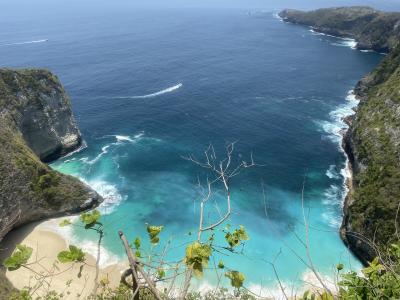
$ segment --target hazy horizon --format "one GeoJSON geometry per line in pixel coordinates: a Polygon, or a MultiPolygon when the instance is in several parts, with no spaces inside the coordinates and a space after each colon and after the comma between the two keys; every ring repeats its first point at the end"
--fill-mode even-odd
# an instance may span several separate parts
{"type": "Polygon", "coordinates": [[[370,6],[378,9],[387,10],[400,10],[400,1],[390,0],[314,0],[307,1],[303,0],[285,0],[281,1],[277,0],[203,0],[149,0],[145,1],[141,0],[120,0],[111,2],[107,1],[85,0],[73,0],[63,3],[59,1],[41,0],[35,1],[34,6],[30,0],[17,0],[10,3],[3,3],[1,14],[17,17],[24,13],[31,14],[41,12],[49,12],[58,13],[63,10],[67,11],[73,9],[91,9],[98,10],[107,9],[110,13],[109,9],[128,8],[141,8],[154,9],[177,8],[211,8],[228,9],[237,8],[246,9],[279,10],[284,8],[313,9],[325,7],[342,6],[351,6],[355,5],[370,6]]]}

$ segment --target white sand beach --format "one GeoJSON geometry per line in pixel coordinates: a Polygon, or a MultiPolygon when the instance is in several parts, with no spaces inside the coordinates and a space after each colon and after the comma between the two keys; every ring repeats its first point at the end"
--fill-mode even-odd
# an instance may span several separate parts
{"type": "MultiPolygon", "coordinates": [[[[0,260],[2,260],[10,255],[18,244],[22,244],[33,248],[33,253],[29,261],[28,269],[23,267],[14,271],[7,271],[6,276],[16,288],[21,289],[29,287],[35,289],[35,295],[40,296],[51,290],[64,294],[65,299],[83,299],[92,293],[94,286],[94,281],[96,270],[96,259],[90,254],[85,254],[85,263],[80,278],[77,277],[82,264],[60,263],[55,263],[57,260],[57,255],[60,251],[68,249],[68,241],[54,230],[49,229],[60,220],[54,219],[48,221],[26,225],[8,234],[1,244],[0,260]],[[47,274],[54,274],[44,279],[43,276],[47,274]],[[41,283],[37,287],[38,277],[41,283]]],[[[106,279],[110,286],[115,287],[119,285],[121,273],[127,265],[122,264],[114,264],[101,269],[100,270],[99,280],[106,279]]]]}

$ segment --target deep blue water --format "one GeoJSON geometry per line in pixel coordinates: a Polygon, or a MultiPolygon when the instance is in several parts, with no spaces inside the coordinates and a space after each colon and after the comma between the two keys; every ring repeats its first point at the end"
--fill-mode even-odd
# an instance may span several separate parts
{"type": "MultiPolygon", "coordinates": [[[[318,270],[332,276],[334,267],[340,261],[357,269],[360,265],[346,250],[338,235],[344,190],[341,172],[345,164],[345,158],[339,147],[340,138],[337,134],[343,124],[339,119],[355,104],[345,99],[358,80],[379,62],[382,55],[351,50],[349,41],[312,34],[307,28],[286,24],[273,17],[273,12],[249,14],[244,10],[144,9],[138,11],[114,11],[110,14],[54,16],[33,22],[23,19],[0,22],[0,65],[12,67],[42,67],[50,69],[58,75],[72,99],[74,112],[88,147],[80,152],[54,163],[53,168],[80,177],[106,197],[106,204],[102,209],[107,229],[104,246],[112,257],[122,256],[123,251],[116,233],[121,228],[132,240],[137,234],[146,239],[145,223],[165,226],[162,242],[172,236],[172,245],[177,246],[193,239],[188,233],[196,230],[198,219],[198,196],[197,177],[203,178],[204,171],[181,157],[193,153],[199,157],[211,142],[221,157],[226,143],[237,141],[235,159],[248,158],[252,152],[256,162],[262,166],[246,170],[231,181],[233,214],[228,223],[245,225],[250,237],[242,255],[222,256],[226,266],[246,272],[248,286],[259,284],[269,286],[277,284],[269,263],[281,251],[275,265],[284,283],[300,283],[307,269],[291,250],[305,258],[304,249],[294,233],[304,238],[301,191],[305,181],[305,211],[309,216],[311,253],[318,270]],[[267,217],[262,192],[262,182],[266,192],[267,217]]],[[[216,186],[216,193],[210,204],[210,219],[216,217],[215,202],[224,210],[224,198],[216,186]]],[[[90,237],[74,231],[74,241],[89,245],[90,237]]],[[[185,248],[181,246],[170,250],[170,258],[182,258],[185,248]]],[[[204,279],[213,283],[212,275],[204,279]]]]}

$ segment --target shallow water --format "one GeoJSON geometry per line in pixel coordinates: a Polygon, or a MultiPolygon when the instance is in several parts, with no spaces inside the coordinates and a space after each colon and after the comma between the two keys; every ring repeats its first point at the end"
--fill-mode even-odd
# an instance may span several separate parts
{"type": "MultiPolygon", "coordinates": [[[[54,18],[51,28],[39,22],[28,27],[22,20],[15,27],[5,21],[1,34],[0,63],[11,67],[28,66],[49,68],[59,76],[71,96],[76,117],[88,147],[83,150],[53,163],[52,167],[62,172],[80,177],[105,197],[103,222],[107,225],[104,246],[109,255],[101,260],[105,265],[122,257],[123,251],[116,233],[121,228],[131,240],[138,235],[146,238],[145,223],[165,226],[161,241],[171,238],[176,246],[194,238],[187,233],[196,231],[198,219],[198,196],[197,180],[205,171],[181,157],[191,153],[199,156],[211,142],[221,157],[226,143],[236,141],[236,158],[248,158],[252,152],[256,161],[261,166],[247,170],[231,181],[233,210],[229,223],[235,226],[244,224],[250,237],[241,255],[223,256],[225,265],[246,273],[247,286],[276,286],[276,281],[269,263],[280,253],[275,263],[282,282],[300,285],[308,270],[295,254],[305,257],[304,248],[295,236],[304,237],[301,191],[305,181],[305,209],[310,225],[310,248],[314,264],[321,273],[331,276],[337,263],[342,262],[348,267],[359,268],[359,263],[347,251],[338,234],[341,219],[345,158],[340,148],[340,131],[345,125],[341,120],[357,102],[348,94],[358,80],[378,63],[382,56],[375,53],[364,53],[352,49],[354,42],[316,34],[303,27],[283,23],[271,13],[250,14],[241,10],[172,9],[168,10],[116,11],[112,16],[101,18],[97,15],[54,18]],[[267,195],[264,203],[263,186],[267,195]]],[[[224,210],[224,196],[217,189],[210,208],[210,218],[216,217],[215,202],[224,210]]],[[[91,237],[79,230],[74,232],[74,240],[93,248],[91,237]]],[[[183,257],[184,246],[169,251],[171,260],[183,257]]],[[[210,274],[203,279],[213,285],[214,277],[210,274]]]]}

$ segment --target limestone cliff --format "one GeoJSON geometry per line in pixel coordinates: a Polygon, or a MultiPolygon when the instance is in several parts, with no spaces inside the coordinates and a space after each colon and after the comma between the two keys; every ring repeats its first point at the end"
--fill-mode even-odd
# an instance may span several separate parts
{"type": "Polygon", "coordinates": [[[400,13],[394,13],[382,12],[369,7],[364,7],[357,6],[353,7],[344,7],[320,9],[314,11],[306,12],[297,10],[287,9],[283,11],[279,14],[285,21],[312,27],[315,31],[341,37],[352,38],[356,40],[358,49],[371,50],[382,52],[387,52],[395,47],[400,36],[400,13]]]}
{"type": "Polygon", "coordinates": [[[355,88],[355,92],[361,101],[355,115],[349,119],[350,127],[344,137],[343,146],[350,160],[353,176],[350,183],[351,189],[345,200],[343,221],[341,229],[341,235],[343,240],[358,257],[365,263],[375,257],[378,251],[384,249],[395,240],[396,225],[400,229],[400,216],[396,218],[399,207],[400,199],[400,48],[399,41],[400,13],[384,13],[365,7],[322,9],[310,12],[302,12],[291,10],[284,10],[280,15],[287,21],[305,25],[312,26],[318,31],[338,36],[355,38],[359,43],[359,48],[390,52],[382,61],[378,67],[360,81],[355,88]]]}
{"type": "Polygon", "coordinates": [[[376,254],[376,249],[370,246],[373,241],[379,249],[384,249],[387,245],[396,240],[396,226],[400,229],[400,217],[396,217],[400,202],[400,46],[392,51],[373,72],[359,82],[355,90],[361,101],[356,114],[353,119],[344,140],[344,147],[350,159],[353,171],[352,190],[345,201],[344,218],[341,232],[344,240],[358,256],[365,262],[372,259],[376,254]]]}
{"type": "Polygon", "coordinates": [[[25,223],[45,218],[76,212],[96,206],[102,201],[101,197],[87,186],[71,176],[63,175],[49,168],[43,161],[48,161],[59,157],[80,146],[81,142],[81,136],[73,116],[69,99],[57,78],[50,72],[43,70],[13,70],[1,69],[0,74],[0,240],[13,228],[25,223]]]}

